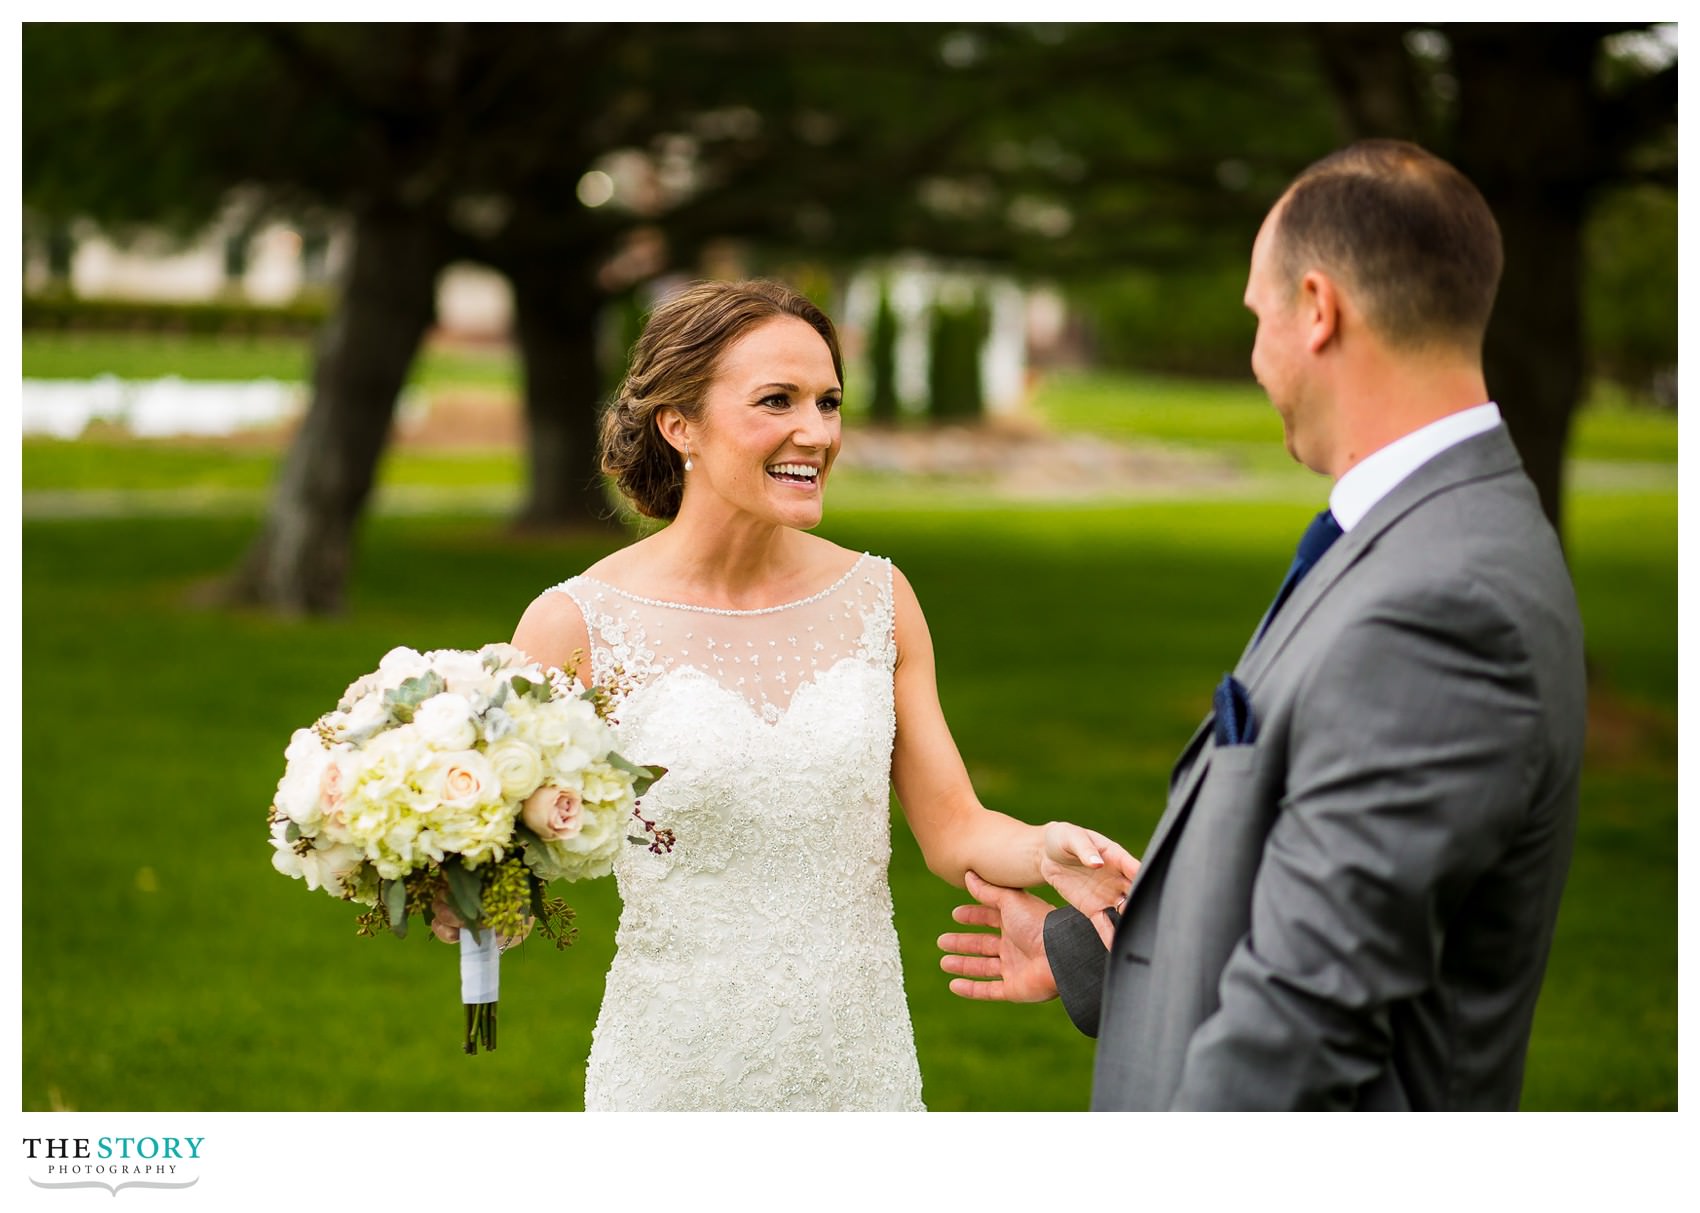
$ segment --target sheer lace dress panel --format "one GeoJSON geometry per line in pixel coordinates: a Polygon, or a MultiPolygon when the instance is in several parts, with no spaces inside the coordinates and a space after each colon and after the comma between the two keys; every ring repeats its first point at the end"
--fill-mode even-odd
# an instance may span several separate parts
{"type": "Polygon", "coordinates": [[[667,856],[632,847],[615,864],[624,909],[587,1072],[586,1107],[613,1109],[920,1109],[920,1082],[891,913],[889,779],[895,720],[892,692],[896,656],[890,563],[864,554],[835,584],[809,598],[760,611],[729,611],[645,599],[584,576],[555,587],[571,595],[587,621],[593,682],[613,687],[620,750],[631,760],[667,766],[668,773],[644,799],[644,814],[677,831],[678,843],[667,856]]]}

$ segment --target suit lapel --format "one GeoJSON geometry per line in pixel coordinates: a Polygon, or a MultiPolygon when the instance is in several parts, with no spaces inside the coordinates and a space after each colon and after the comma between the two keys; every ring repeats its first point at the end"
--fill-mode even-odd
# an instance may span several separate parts
{"type": "MultiPolygon", "coordinates": [[[[1211,710],[1197,728],[1172,769],[1170,787],[1165,810],[1146,847],[1142,861],[1141,872],[1160,849],[1165,839],[1174,827],[1209,764],[1209,755],[1213,748],[1215,713],[1211,710]]],[[[1139,887],[1137,874],[1133,888],[1139,887]]]]}
{"type": "MultiPolygon", "coordinates": [[[[1141,884],[1139,877],[1149,870],[1167,842],[1185,818],[1194,796],[1208,768],[1214,748],[1213,738],[1202,743],[1195,761],[1178,778],[1172,787],[1165,810],[1146,848],[1129,897],[1130,905],[1141,884]]],[[[1201,729],[1207,736],[1214,719],[1213,712],[1201,729]]]]}
{"type": "Polygon", "coordinates": [[[1294,590],[1259,642],[1246,648],[1234,675],[1251,688],[1275,661],[1312,612],[1339,580],[1359,561],[1400,518],[1436,494],[1456,486],[1519,469],[1520,460],[1503,425],[1451,447],[1418,468],[1371,508],[1362,520],[1335,543],[1294,590]]]}
{"type": "MultiPolygon", "coordinates": [[[[1403,480],[1350,531],[1340,538],[1296,587],[1259,642],[1245,649],[1234,673],[1254,694],[1259,681],[1315,607],[1391,526],[1412,509],[1439,492],[1463,483],[1508,473],[1522,465],[1503,425],[1443,451],[1403,480]]],[[[1173,770],[1167,805],[1142,858],[1142,876],[1182,825],[1209,766],[1213,745],[1214,712],[1208,714],[1187,744],[1173,770]]],[[[1129,899],[1130,906],[1143,881],[1136,878],[1129,899]]]]}

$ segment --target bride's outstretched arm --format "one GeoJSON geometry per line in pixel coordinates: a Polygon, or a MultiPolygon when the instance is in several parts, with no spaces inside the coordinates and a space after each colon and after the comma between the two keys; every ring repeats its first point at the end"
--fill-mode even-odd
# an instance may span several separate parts
{"type": "Polygon", "coordinates": [[[991,883],[1017,889],[1048,883],[1078,909],[1090,916],[1120,902],[1136,874],[1139,862],[1116,843],[1096,832],[1063,821],[1034,826],[981,805],[944,717],[937,692],[933,646],[921,607],[906,578],[894,568],[893,582],[898,660],[895,678],[896,733],[892,768],[895,791],[931,872],[960,888],[969,869],[991,883]]]}

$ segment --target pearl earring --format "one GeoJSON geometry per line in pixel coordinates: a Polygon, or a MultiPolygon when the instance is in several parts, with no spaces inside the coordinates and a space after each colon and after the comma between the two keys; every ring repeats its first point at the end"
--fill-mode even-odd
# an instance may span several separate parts
{"type": "Polygon", "coordinates": [[[683,466],[685,471],[688,472],[693,469],[693,463],[690,456],[689,449],[687,443],[686,450],[686,458],[683,466]]]}

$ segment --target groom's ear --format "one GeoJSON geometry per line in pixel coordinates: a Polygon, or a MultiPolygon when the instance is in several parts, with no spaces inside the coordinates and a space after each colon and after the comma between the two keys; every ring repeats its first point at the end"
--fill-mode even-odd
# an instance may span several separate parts
{"type": "Polygon", "coordinates": [[[1339,335],[1342,301],[1335,282],[1329,275],[1320,270],[1313,269],[1305,273],[1299,284],[1298,300],[1299,316],[1305,332],[1305,348],[1312,354],[1318,354],[1339,335]]]}

